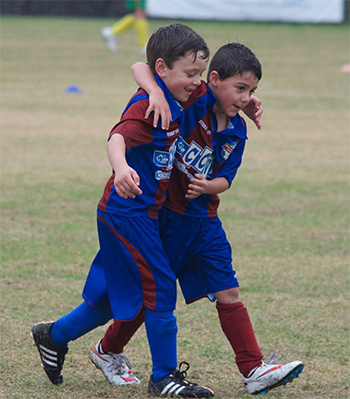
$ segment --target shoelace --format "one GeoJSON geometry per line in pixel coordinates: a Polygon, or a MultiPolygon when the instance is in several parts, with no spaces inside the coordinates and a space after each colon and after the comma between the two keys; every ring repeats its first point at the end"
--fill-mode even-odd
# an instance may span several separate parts
{"type": "Polygon", "coordinates": [[[185,379],[187,376],[187,372],[190,367],[189,363],[185,362],[181,362],[177,371],[179,375],[178,377],[182,380],[186,380],[185,379]],[[186,366],[186,369],[182,370],[181,369],[182,366],[186,366]]]}
{"type": "Polygon", "coordinates": [[[120,375],[124,374],[123,369],[124,364],[126,364],[129,369],[133,368],[128,358],[122,353],[117,355],[112,355],[113,357],[113,363],[108,366],[108,370],[111,372],[115,372],[115,374],[120,375]]]}
{"type": "Polygon", "coordinates": [[[274,350],[272,354],[271,354],[269,358],[265,363],[268,364],[274,364],[283,357],[281,356],[283,355],[276,356],[278,357],[274,359],[275,355],[280,351],[277,349],[278,350],[274,350]]]}
{"type": "Polygon", "coordinates": [[[197,386],[197,384],[186,380],[187,374],[187,372],[190,367],[189,363],[185,362],[181,362],[179,365],[179,368],[173,373],[173,377],[177,379],[180,383],[184,383],[188,385],[193,387],[197,386]],[[180,369],[184,366],[187,367],[183,370],[180,369]]]}

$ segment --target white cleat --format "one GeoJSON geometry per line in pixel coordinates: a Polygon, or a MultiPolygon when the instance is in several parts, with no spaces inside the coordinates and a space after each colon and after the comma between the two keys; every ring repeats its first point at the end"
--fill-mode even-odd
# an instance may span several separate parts
{"type": "Polygon", "coordinates": [[[101,347],[101,340],[100,340],[93,349],[90,355],[90,359],[95,366],[100,369],[109,383],[115,385],[123,385],[140,384],[140,381],[134,375],[132,371],[132,367],[130,362],[128,358],[122,353],[118,354],[108,353],[103,353],[101,347]]]}
{"type": "Polygon", "coordinates": [[[109,51],[113,53],[116,53],[118,49],[117,46],[117,39],[113,32],[112,28],[110,27],[106,27],[101,30],[102,39],[103,37],[106,46],[109,51]]]}
{"type": "Polygon", "coordinates": [[[243,377],[244,386],[246,391],[252,395],[265,394],[270,390],[279,386],[285,385],[289,382],[292,382],[294,378],[298,378],[304,367],[303,363],[299,361],[295,361],[282,365],[278,365],[272,364],[262,363],[262,365],[256,368],[248,378],[243,377]]]}

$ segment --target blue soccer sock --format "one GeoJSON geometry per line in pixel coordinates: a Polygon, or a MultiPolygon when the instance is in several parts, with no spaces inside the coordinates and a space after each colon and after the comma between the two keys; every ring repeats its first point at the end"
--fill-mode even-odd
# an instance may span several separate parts
{"type": "Polygon", "coordinates": [[[152,370],[154,382],[158,382],[173,372],[177,366],[177,347],[176,342],[177,330],[176,317],[174,316],[172,311],[164,312],[156,312],[146,308],[145,317],[145,325],[149,344],[152,358],[152,370]]]}
{"type": "Polygon", "coordinates": [[[69,341],[74,340],[91,331],[99,326],[103,325],[113,318],[113,316],[110,307],[100,309],[91,307],[85,301],[69,313],[57,320],[53,325],[50,331],[50,337],[58,346],[65,347],[69,341]]]}

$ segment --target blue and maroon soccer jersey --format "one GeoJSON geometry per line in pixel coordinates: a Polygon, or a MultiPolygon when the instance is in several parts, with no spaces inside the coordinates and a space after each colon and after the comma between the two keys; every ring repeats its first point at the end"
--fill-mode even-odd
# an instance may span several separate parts
{"type": "Polygon", "coordinates": [[[197,172],[208,178],[224,177],[231,183],[241,163],[245,142],[247,138],[245,121],[238,114],[230,120],[229,125],[223,132],[217,132],[217,123],[213,109],[216,98],[208,86],[203,82],[197,90],[196,95],[183,105],[185,112],[185,117],[181,126],[181,135],[178,141],[176,156],[174,162],[174,169],[170,180],[165,207],[174,212],[184,215],[198,217],[216,217],[219,204],[219,196],[202,195],[195,199],[190,200],[185,198],[190,181],[197,172]]]}
{"type": "Polygon", "coordinates": [[[153,218],[157,218],[157,212],[164,202],[171,172],[172,172],[177,140],[180,135],[179,123],[183,117],[183,109],[179,103],[173,99],[170,93],[162,80],[156,76],[158,84],[162,89],[169,104],[172,116],[172,122],[168,131],[162,130],[159,123],[157,128],[153,128],[153,115],[146,120],[144,116],[149,103],[149,95],[141,89],[133,96],[123,113],[121,120],[111,131],[110,136],[117,133],[123,136],[126,144],[126,160],[129,166],[136,170],[140,178],[140,188],[143,193],[134,199],[124,199],[117,194],[114,187],[114,171],[106,186],[98,207],[101,211],[128,216],[137,216],[148,215],[153,218]]]}

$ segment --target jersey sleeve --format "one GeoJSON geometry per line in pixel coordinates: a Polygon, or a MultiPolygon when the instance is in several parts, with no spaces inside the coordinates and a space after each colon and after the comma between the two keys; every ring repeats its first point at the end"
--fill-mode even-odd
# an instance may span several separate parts
{"type": "MultiPolygon", "coordinates": [[[[237,171],[240,166],[242,162],[242,158],[245,146],[245,140],[240,140],[237,144],[226,160],[224,159],[218,164],[215,165],[214,171],[213,175],[211,179],[220,177],[224,177],[228,182],[230,186],[234,178],[235,178],[237,171]]],[[[221,147],[221,151],[225,151],[225,149],[221,147]]]]}
{"type": "Polygon", "coordinates": [[[216,132],[213,137],[214,157],[213,173],[211,177],[212,179],[220,177],[225,177],[230,186],[236,175],[237,171],[241,164],[247,138],[247,133],[246,124],[243,118],[238,114],[231,119],[228,128],[221,132],[216,132]]]}
{"type": "Polygon", "coordinates": [[[144,117],[144,115],[148,106],[148,101],[149,100],[145,99],[133,104],[126,110],[122,116],[121,120],[114,126],[109,135],[109,139],[115,134],[117,133],[123,136],[126,144],[126,149],[129,150],[134,147],[140,145],[152,142],[153,136],[151,127],[153,122],[151,116],[146,120],[144,117]]]}

